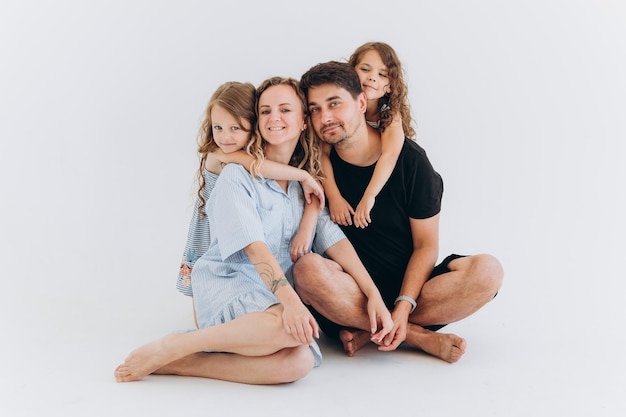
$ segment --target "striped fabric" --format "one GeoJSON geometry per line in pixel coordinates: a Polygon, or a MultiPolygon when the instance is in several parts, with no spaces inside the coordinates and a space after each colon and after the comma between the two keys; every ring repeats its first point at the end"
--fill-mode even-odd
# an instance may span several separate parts
{"type": "MultiPolygon", "coordinates": [[[[209,225],[208,216],[201,216],[197,209],[201,201],[197,196],[191,221],[189,226],[186,244],[182,258],[176,283],[176,288],[183,294],[187,296],[193,296],[191,284],[191,277],[193,268],[197,259],[205,253],[209,246],[211,236],[209,225]]],[[[218,176],[204,169],[203,173],[205,184],[202,194],[207,203],[217,180],[218,176]]]]}
{"type": "MultiPolygon", "coordinates": [[[[243,248],[256,241],[264,242],[280,265],[289,282],[293,284],[292,269],[293,265],[289,255],[290,244],[299,226],[304,207],[304,197],[299,183],[291,180],[286,194],[274,180],[253,178],[244,168],[236,164],[229,164],[222,171],[208,204],[208,209],[212,239],[208,250],[195,264],[192,282],[195,307],[198,323],[201,328],[218,324],[254,311],[262,311],[278,301],[260,277],[243,248]]],[[[346,236],[330,219],[327,210],[323,210],[319,217],[312,245],[315,252],[322,253],[346,236]]]]}

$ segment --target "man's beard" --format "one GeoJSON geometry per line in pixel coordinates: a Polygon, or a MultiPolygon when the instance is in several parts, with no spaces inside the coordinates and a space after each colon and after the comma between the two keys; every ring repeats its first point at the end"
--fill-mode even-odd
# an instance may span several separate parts
{"type": "Polygon", "coordinates": [[[336,130],[331,134],[322,133],[320,136],[323,141],[329,144],[334,145],[339,144],[347,138],[347,133],[344,127],[343,123],[334,123],[327,125],[323,126],[322,131],[328,127],[338,127],[342,129],[336,130]]]}
{"type": "Polygon", "coordinates": [[[325,135],[320,135],[320,137],[324,142],[332,145],[336,147],[340,147],[345,146],[349,143],[349,139],[353,137],[357,130],[359,129],[360,123],[357,123],[356,127],[351,131],[353,132],[348,132],[343,122],[335,122],[322,127],[322,130],[327,127],[332,126],[337,126],[341,128],[340,131],[335,131],[330,138],[325,135]]]}

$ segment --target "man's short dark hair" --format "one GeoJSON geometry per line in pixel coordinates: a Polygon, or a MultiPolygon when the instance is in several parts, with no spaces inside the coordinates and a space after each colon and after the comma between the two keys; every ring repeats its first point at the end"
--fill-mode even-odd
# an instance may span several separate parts
{"type": "Polygon", "coordinates": [[[359,77],[355,69],[347,63],[335,61],[331,61],[318,64],[309,69],[306,73],[302,75],[300,82],[300,88],[308,99],[308,90],[313,87],[319,86],[325,84],[333,84],[346,90],[356,99],[359,94],[363,92],[359,77]]]}

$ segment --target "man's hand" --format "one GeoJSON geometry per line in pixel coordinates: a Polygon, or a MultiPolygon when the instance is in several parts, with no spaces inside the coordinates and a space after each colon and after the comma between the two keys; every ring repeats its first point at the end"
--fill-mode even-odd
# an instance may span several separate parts
{"type": "Polygon", "coordinates": [[[408,319],[410,312],[411,305],[403,306],[401,304],[408,304],[406,303],[400,303],[400,304],[391,314],[393,321],[393,329],[383,340],[378,349],[382,351],[394,351],[400,344],[406,340],[406,338],[408,327],[408,319]]]}

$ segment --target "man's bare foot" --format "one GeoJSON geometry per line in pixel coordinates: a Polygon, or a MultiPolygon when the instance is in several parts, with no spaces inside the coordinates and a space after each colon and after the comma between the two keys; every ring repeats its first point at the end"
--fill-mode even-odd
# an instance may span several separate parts
{"type": "Polygon", "coordinates": [[[427,330],[418,326],[415,326],[411,335],[410,340],[407,336],[407,342],[410,346],[415,347],[423,351],[447,362],[452,363],[456,362],[465,354],[466,342],[463,338],[453,334],[443,334],[427,330]]]}
{"type": "Polygon", "coordinates": [[[355,353],[366,345],[370,342],[370,334],[366,331],[354,329],[342,329],[339,333],[339,337],[343,344],[344,350],[347,354],[350,357],[354,356],[355,353]]]}
{"type": "Polygon", "coordinates": [[[128,382],[138,380],[158,370],[174,360],[179,358],[173,346],[173,342],[178,335],[173,334],[147,344],[131,352],[124,362],[117,367],[114,373],[117,382],[128,382]]]}

